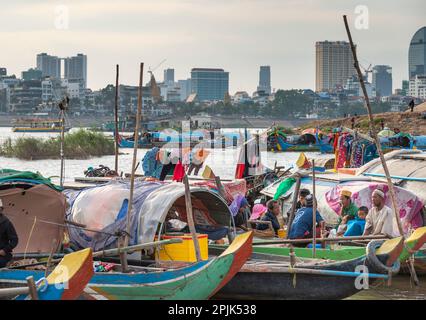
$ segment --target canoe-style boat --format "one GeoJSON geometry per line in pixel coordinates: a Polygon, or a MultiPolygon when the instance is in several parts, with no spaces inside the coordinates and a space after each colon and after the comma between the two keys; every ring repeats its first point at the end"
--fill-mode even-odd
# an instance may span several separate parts
{"type": "MultiPolygon", "coordinates": [[[[405,262],[410,256],[410,252],[414,254],[414,265],[417,273],[422,275],[426,273],[426,250],[422,250],[422,246],[426,243],[426,227],[422,227],[415,230],[410,237],[405,240],[404,247],[399,257],[401,263],[402,271],[404,274],[409,271],[405,267],[405,262]]],[[[344,261],[361,257],[366,254],[366,248],[361,246],[351,246],[339,245],[332,248],[329,246],[326,248],[317,248],[315,258],[320,259],[338,261],[344,261]]],[[[290,254],[290,247],[278,244],[268,245],[253,245],[253,252],[256,253],[269,254],[288,257],[290,254]]],[[[313,256],[312,248],[302,248],[296,247],[292,249],[297,257],[304,258],[312,258],[313,256]]],[[[380,255],[380,248],[378,252],[380,255]]],[[[262,242],[266,243],[267,241],[262,242]]]]}
{"type": "MultiPolygon", "coordinates": [[[[306,299],[342,299],[350,296],[363,289],[378,279],[389,279],[385,270],[391,270],[395,275],[399,270],[400,264],[397,258],[402,250],[403,244],[402,239],[397,243],[393,243],[392,248],[387,245],[386,254],[378,255],[373,251],[368,255],[345,261],[329,261],[325,260],[296,258],[296,263],[292,266],[291,257],[263,254],[253,254],[251,258],[228,284],[213,297],[217,299],[306,299]],[[388,267],[389,263],[393,267],[388,267]]],[[[369,244],[371,249],[377,245],[376,239],[369,244]]]]}
{"type": "MultiPolygon", "coordinates": [[[[234,241],[222,254],[200,262],[188,263],[183,266],[181,262],[172,263],[168,264],[169,269],[138,266],[130,266],[130,273],[123,273],[119,271],[121,267],[119,264],[115,265],[113,271],[108,273],[96,272],[86,287],[84,297],[88,299],[115,300],[179,300],[183,299],[194,300],[208,299],[229,282],[240,269],[251,255],[252,233],[248,232],[236,237],[234,241]]],[[[33,276],[37,281],[43,277],[44,272],[32,270],[0,269],[0,284],[5,283],[18,285],[25,282],[26,277],[33,276]]]]}
{"type": "MultiPolygon", "coordinates": [[[[75,300],[80,296],[94,273],[93,268],[92,250],[89,248],[65,255],[60,262],[46,278],[44,276],[44,271],[37,271],[37,272],[15,268],[6,269],[0,269],[0,287],[9,287],[9,289],[0,289],[0,294],[5,291],[10,293],[17,289],[16,293],[29,290],[21,285],[25,283],[26,278],[33,276],[37,281],[35,284],[38,300],[75,300]]],[[[24,293],[17,296],[15,300],[26,300],[30,298],[29,294],[24,293]]]]}

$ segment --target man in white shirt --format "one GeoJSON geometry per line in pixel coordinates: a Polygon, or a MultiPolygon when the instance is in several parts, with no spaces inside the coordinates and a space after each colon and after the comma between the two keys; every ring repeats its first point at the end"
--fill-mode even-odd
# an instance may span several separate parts
{"type": "Polygon", "coordinates": [[[372,194],[372,200],[373,206],[370,210],[366,218],[366,223],[363,235],[386,235],[392,237],[396,237],[400,236],[392,209],[385,205],[385,199],[384,192],[378,189],[376,189],[372,194]]]}

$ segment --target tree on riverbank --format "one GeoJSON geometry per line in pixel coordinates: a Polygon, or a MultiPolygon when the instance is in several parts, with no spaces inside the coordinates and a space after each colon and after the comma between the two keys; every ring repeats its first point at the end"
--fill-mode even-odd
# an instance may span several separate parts
{"type": "MultiPolygon", "coordinates": [[[[64,144],[64,153],[66,158],[71,159],[84,159],[114,154],[114,141],[100,133],[81,129],[75,132],[66,134],[64,144]]],[[[56,159],[60,159],[60,141],[59,137],[50,139],[41,139],[30,137],[21,137],[14,141],[9,138],[0,147],[0,156],[13,157],[25,160],[56,159]]]]}

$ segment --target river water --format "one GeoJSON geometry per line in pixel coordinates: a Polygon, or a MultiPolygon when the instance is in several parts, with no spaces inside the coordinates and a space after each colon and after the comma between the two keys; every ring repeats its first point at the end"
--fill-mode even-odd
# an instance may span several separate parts
{"type": "MultiPolygon", "coordinates": [[[[379,282],[373,286],[369,290],[365,290],[347,299],[356,300],[362,299],[369,300],[416,299],[426,299],[426,287],[424,284],[426,277],[420,277],[421,286],[415,288],[410,282],[409,276],[396,276],[392,281],[392,286],[388,287],[384,282],[379,282]]],[[[0,169],[10,169],[30,171],[37,171],[46,177],[57,177],[60,173],[60,160],[43,160],[25,161],[13,158],[0,157],[0,169]]],[[[204,163],[210,166],[216,175],[226,178],[232,178],[235,171],[235,166],[237,161],[239,149],[231,147],[224,149],[210,149],[211,153],[204,163]]],[[[75,177],[80,177],[84,176],[84,170],[91,166],[96,167],[101,164],[114,169],[114,156],[104,156],[81,160],[75,160],[67,159],[65,162],[65,182],[73,182],[75,177]]],[[[262,162],[268,167],[273,168],[275,163],[279,166],[284,166],[287,168],[294,165],[299,155],[298,153],[277,153],[262,151],[262,162]]],[[[0,144],[4,142],[9,137],[13,140],[18,138],[27,136],[43,138],[56,137],[58,133],[13,133],[10,127],[0,127],[0,144]]],[[[119,166],[119,170],[127,173],[131,171],[132,157],[132,149],[120,149],[119,166]]],[[[325,155],[315,152],[306,152],[307,158],[329,158],[331,155],[325,155]]],[[[138,161],[140,161],[148,150],[144,149],[138,149],[138,161]]],[[[223,129],[224,131],[233,132],[243,130],[241,129],[223,129]]],[[[143,173],[139,166],[137,173],[143,173]]],[[[53,178],[52,180],[57,183],[59,179],[53,178]]],[[[259,130],[253,128],[252,132],[258,132],[259,130]]],[[[104,133],[110,135],[112,133],[104,133]]]]}

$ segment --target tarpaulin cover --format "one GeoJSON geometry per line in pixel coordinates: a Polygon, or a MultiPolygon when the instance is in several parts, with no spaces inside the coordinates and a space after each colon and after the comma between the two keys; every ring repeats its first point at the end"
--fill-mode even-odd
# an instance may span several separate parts
{"type": "Polygon", "coordinates": [[[58,186],[53,184],[49,178],[43,177],[40,173],[36,173],[28,171],[19,171],[11,169],[0,169],[0,183],[2,184],[10,182],[23,182],[33,184],[43,184],[53,189],[58,191],[62,191],[62,188],[58,186]]]}
{"type": "Polygon", "coordinates": [[[17,247],[14,249],[14,253],[47,253],[58,250],[61,244],[64,233],[64,224],[66,205],[66,201],[63,194],[43,184],[29,185],[24,188],[0,184],[0,195],[4,208],[4,214],[8,217],[15,227],[19,240],[17,247]]]}
{"type": "MultiPolygon", "coordinates": [[[[351,199],[358,207],[363,206],[370,208],[372,207],[371,196],[373,191],[379,187],[385,194],[385,204],[392,209],[392,204],[390,196],[390,192],[387,184],[371,182],[352,181],[354,182],[348,182],[337,185],[325,194],[325,200],[329,208],[336,214],[338,214],[340,208],[339,204],[340,192],[343,189],[351,191],[352,195],[351,199]]],[[[421,210],[423,206],[423,201],[411,192],[402,188],[395,187],[395,191],[397,200],[397,204],[399,211],[404,231],[407,232],[410,225],[414,228],[417,228],[423,225],[421,210]]]]}
{"type": "MultiPolygon", "coordinates": [[[[65,191],[70,207],[67,213],[71,221],[84,224],[89,228],[104,232],[100,233],[89,232],[76,228],[70,228],[70,237],[72,242],[80,247],[92,247],[95,251],[116,246],[116,237],[109,235],[126,230],[128,201],[130,193],[130,181],[113,181],[107,184],[78,191],[65,191]]],[[[170,208],[175,205],[179,198],[184,198],[185,192],[183,183],[174,183],[135,181],[134,198],[132,206],[129,245],[153,241],[159,225],[164,221],[170,208]]],[[[208,209],[201,213],[211,215],[204,220],[223,225],[226,221],[223,217],[230,217],[229,209],[220,197],[206,188],[191,187],[191,194],[195,204],[198,199],[203,203],[198,206],[208,209]]]]}

